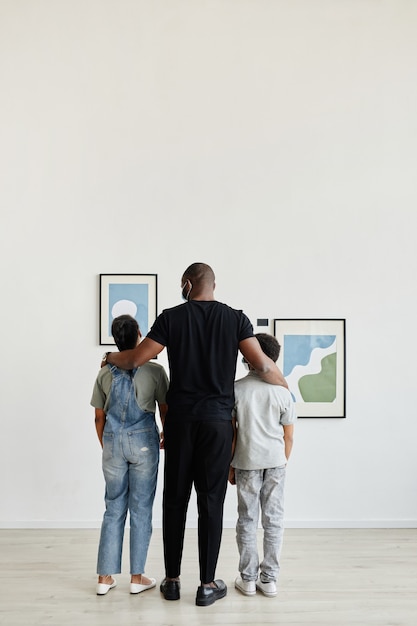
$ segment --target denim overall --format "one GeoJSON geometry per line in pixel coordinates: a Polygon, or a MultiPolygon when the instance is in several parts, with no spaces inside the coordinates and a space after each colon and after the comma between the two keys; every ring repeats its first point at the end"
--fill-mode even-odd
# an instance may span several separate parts
{"type": "Polygon", "coordinates": [[[136,399],[133,379],[137,370],[129,371],[121,370],[114,366],[108,365],[112,374],[112,383],[103,436],[103,448],[102,465],[106,485],[105,496],[106,510],[104,514],[99,545],[97,572],[99,576],[120,573],[125,523],[128,509],[130,516],[130,574],[144,574],[148,548],[152,531],[152,509],[156,487],[159,457],[159,437],[154,413],[141,410],[136,399]]]}

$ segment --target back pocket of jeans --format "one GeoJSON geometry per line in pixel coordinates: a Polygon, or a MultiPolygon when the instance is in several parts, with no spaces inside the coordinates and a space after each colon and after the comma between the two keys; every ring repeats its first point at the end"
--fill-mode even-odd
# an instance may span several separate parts
{"type": "Polygon", "coordinates": [[[150,458],[159,452],[159,443],[154,428],[144,429],[129,432],[128,437],[130,452],[135,462],[139,462],[141,459],[150,458]]]}

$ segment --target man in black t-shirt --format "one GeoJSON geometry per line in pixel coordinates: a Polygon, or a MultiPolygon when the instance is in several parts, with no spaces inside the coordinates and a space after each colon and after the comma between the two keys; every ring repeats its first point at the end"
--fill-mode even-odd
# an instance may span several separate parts
{"type": "Polygon", "coordinates": [[[187,508],[193,484],[197,493],[200,576],[201,583],[197,590],[196,601],[197,606],[207,606],[226,595],[227,589],[223,581],[214,579],[222,533],[223,507],[231,456],[232,436],[231,412],[234,404],[234,382],[238,350],[267,383],[287,386],[284,378],[274,362],[265,355],[253,333],[252,325],[244,313],[214,300],[215,278],[211,267],[203,263],[194,263],[185,270],[181,283],[182,294],[187,303],[163,311],[158,317],[147,336],[134,350],[107,354],[107,361],[121,368],[129,369],[142,365],[167,347],[170,369],[170,385],[167,397],[168,411],[164,424],[165,465],[163,507],[163,528],[166,577],[159,587],[166,600],[177,600],[180,596],[180,573],[187,508]]]}

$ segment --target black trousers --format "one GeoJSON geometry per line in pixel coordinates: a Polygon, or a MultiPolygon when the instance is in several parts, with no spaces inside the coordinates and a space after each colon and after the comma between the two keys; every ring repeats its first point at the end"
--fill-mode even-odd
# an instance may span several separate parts
{"type": "Polygon", "coordinates": [[[200,576],[201,583],[209,583],[214,580],[221,540],[223,523],[223,507],[231,458],[231,449],[233,433],[231,421],[213,421],[183,422],[170,421],[168,415],[164,425],[165,458],[163,508],[163,530],[166,577],[174,578],[180,575],[187,510],[192,487],[194,483],[197,496],[198,518],[198,533],[200,576]]]}

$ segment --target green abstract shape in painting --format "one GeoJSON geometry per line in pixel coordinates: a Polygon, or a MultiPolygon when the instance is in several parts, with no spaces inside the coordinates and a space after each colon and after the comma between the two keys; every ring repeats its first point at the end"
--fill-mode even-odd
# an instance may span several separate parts
{"type": "Polygon", "coordinates": [[[323,358],[322,363],[322,368],[320,372],[316,374],[306,375],[300,378],[299,383],[299,388],[304,402],[333,402],[336,397],[336,352],[323,358]]]}

